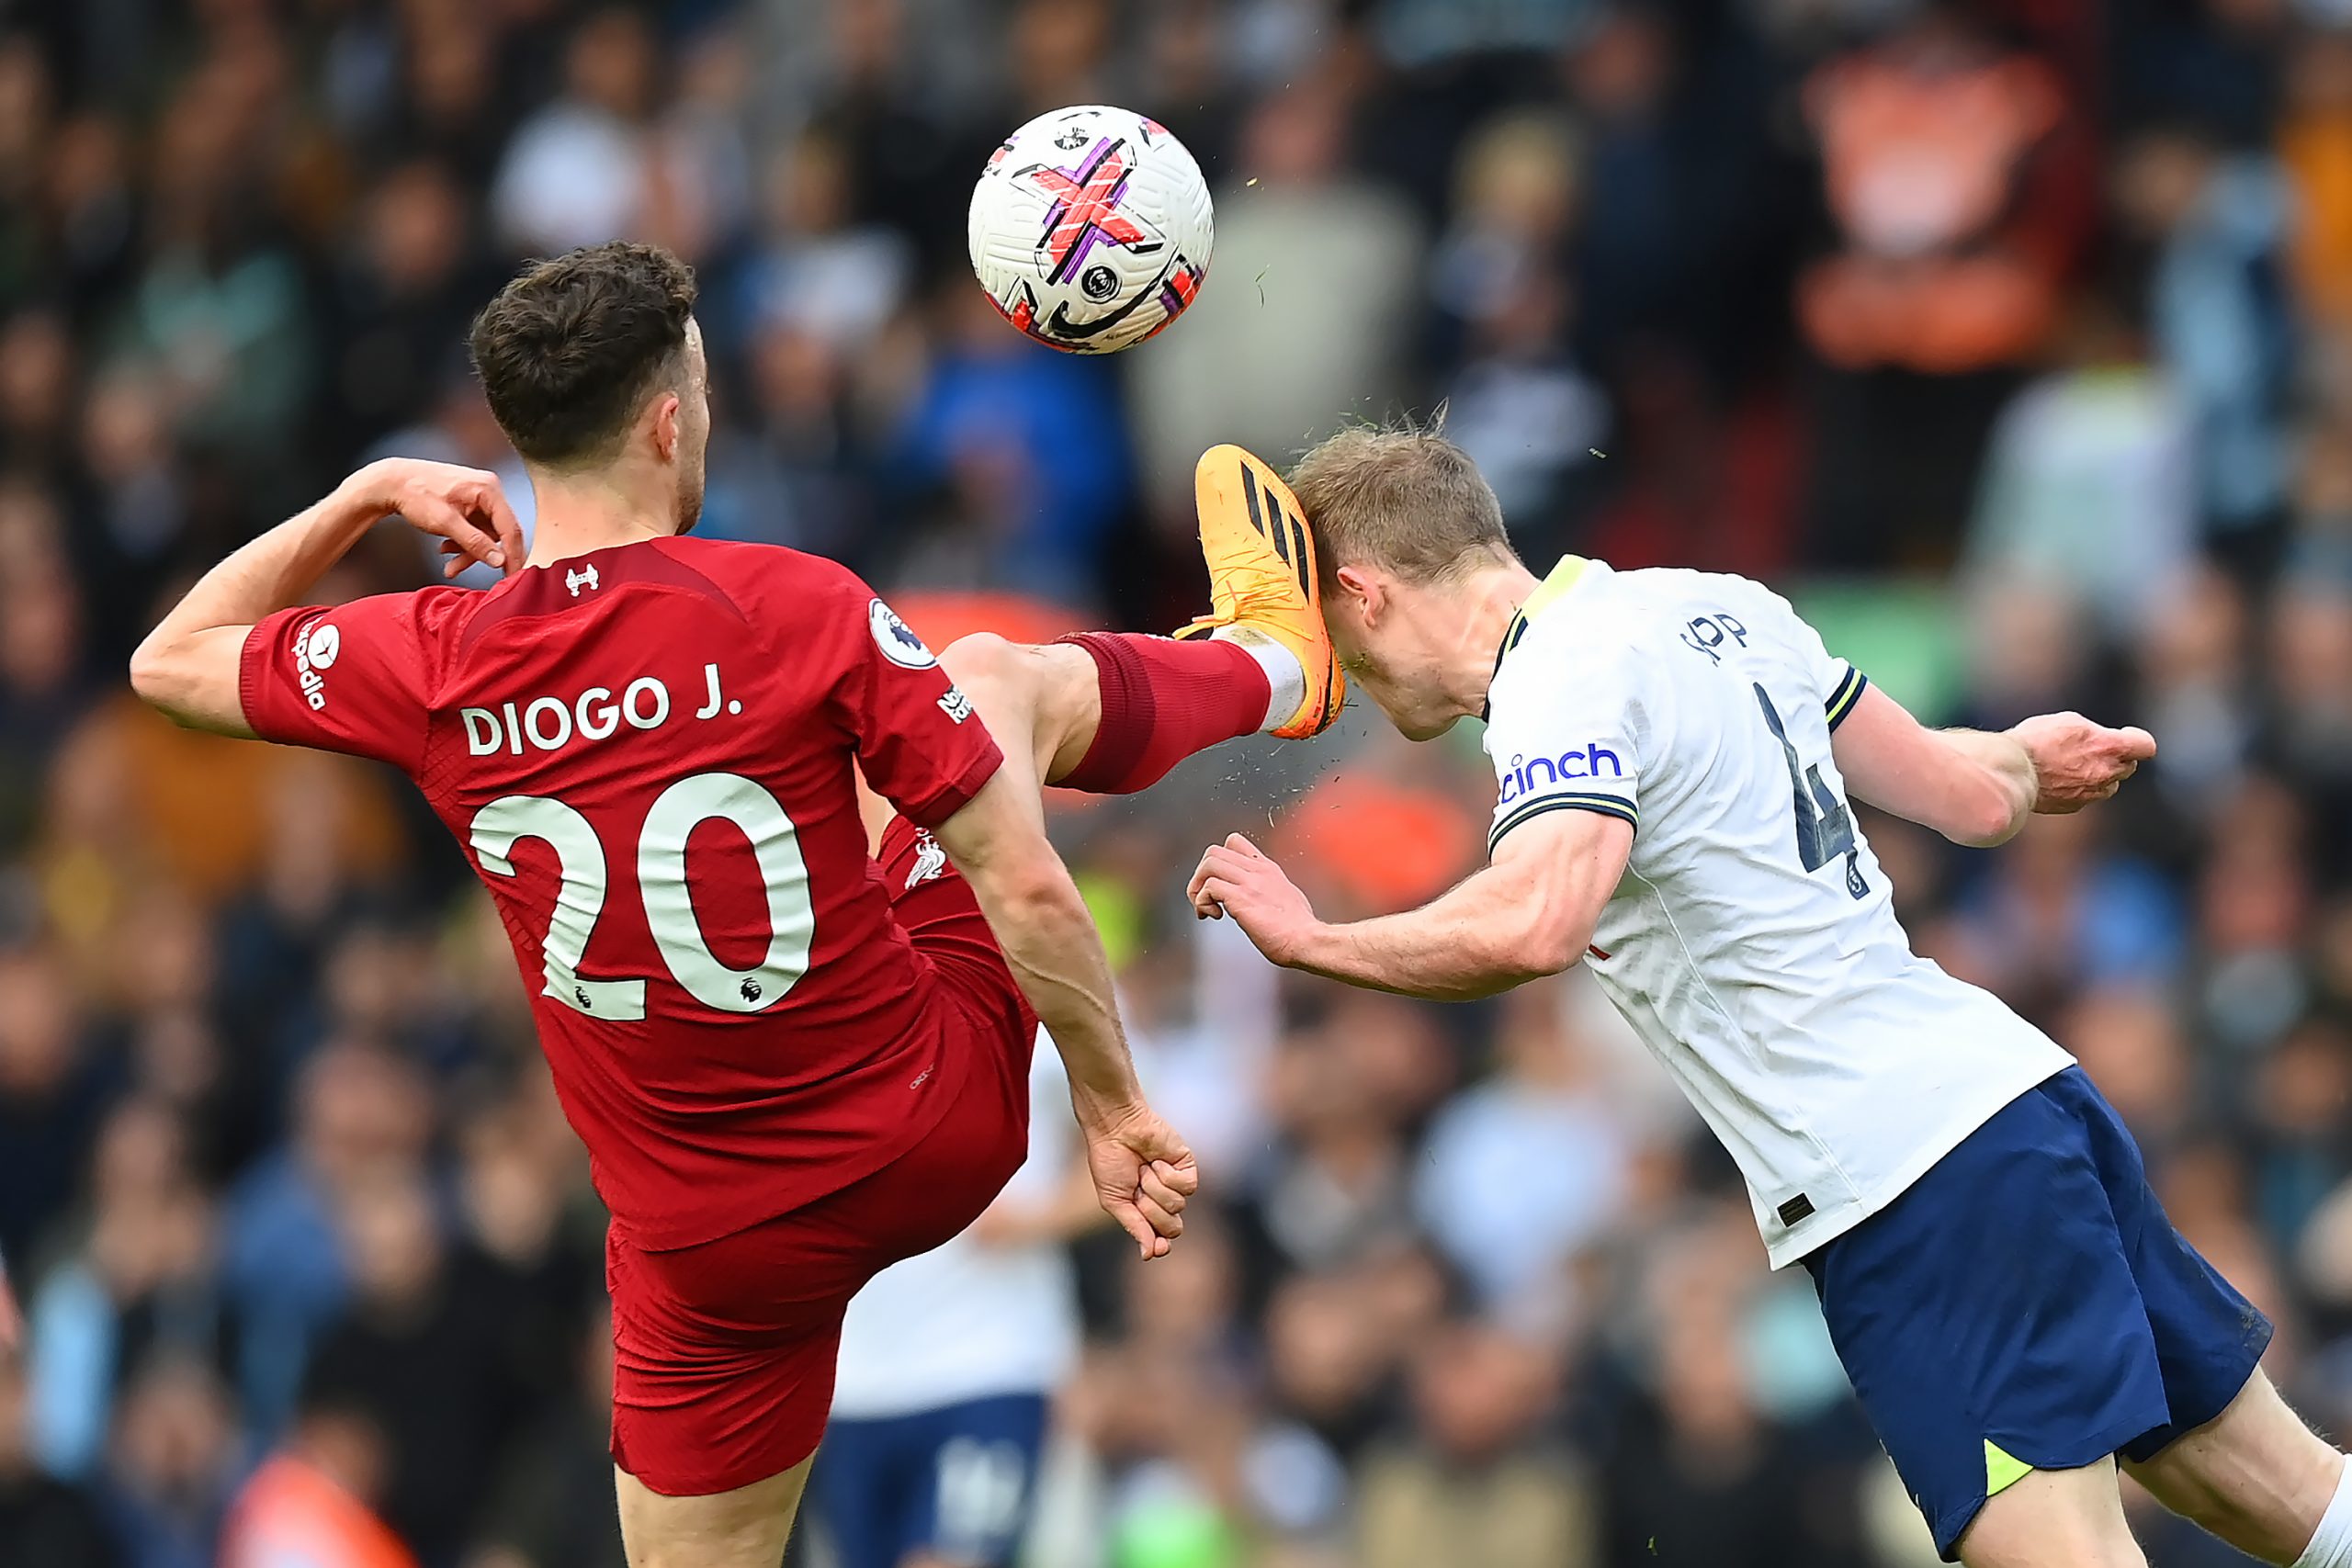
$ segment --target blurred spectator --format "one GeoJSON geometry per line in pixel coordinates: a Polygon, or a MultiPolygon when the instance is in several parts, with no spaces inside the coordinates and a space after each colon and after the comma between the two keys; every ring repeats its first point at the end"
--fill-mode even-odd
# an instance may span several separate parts
{"type": "Polygon", "coordinates": [[[2233,820],[2238,829],[2213,843],[2197,888],[2199,970],[2197,1022],[2217,1046],[2256,1053],[2273,1045],[2301,1015],[2309,995],[2306,976],[2298,960],[2298,946],[2309,912],[2311,896],[2302,815],[2275,779],[2251,776],[2222,810],[2222,820],[2233,820]]]}
{"type": "Polygon", "coordinates": [[[796,140],[771,165],[768,214],[772,241],[746,273],[748,299],[739,309],[746,323],[773,323],[816,336],[833,353],[847,351],[888,323],[910,291],[913,260],[902,235],[880,224],[858,221],[853,209],[853,173],[842,146],[822,132],[809,131],[796,140]]]}
{"type": "Polygon", "coordinates": [[[730,125],[731,101],[741,90],[727,38],[716,36],[694,53],[674,118],[664,118],[657,94],[662,62],[650,24],[638,11],[616,6],[593,13],[573,34],[565,54],[563,96],[517,128],[493,186],[490,204],[501,236],[519,249],[548,254],[625,231],[640,231],[696,260],[729,231],[741,213],[745,171],[730,125]]]}
{"type": "Polygon", "coordinates": [[[95,595],[94,652],[108,661],[123,661],[147,628],[144,624],[189,522],[189,504],[175,468],[168,412],[160,386],[130,366],[103,376],[90,390],[78,430],[66,435],[78,443],[79,465],[72,470],[80,525],[66,536],[84,582],[105,590],[95,595]]]}
{"type": "Polygon", "coordinates": [[[1463,153],[1455,221],[1432,259],[1429,289],[1442,318],[1462,323],[1464,361],[1448,391],[1448,434],[1478,461],[1511,521],[1515,537],[1533,557],[1542,555],[1541,537],[1568,519],[1579,500],[1579,481],[1607,435],[1608,408],[1604,393],[1573,361],[1574,294],[1560,272],[1580,191],[1575,141],[1566,124],[1549,117],[1524,115],[1500,118],[1483,130],[1463,153]]]}
{"type": "Polygon", "coordinates": [[[1283,1136],[1266,1156],[1248,1213],[1249,1228],[1269,1270],[1322,1271],[1350,1265],[1411,1240],[1408,1174],[1402,1123],[1411,1107],[1394,1103],[1374,1074],[1379,1066],[1374,1056],[1386,1041],[1397,1040],[1412,1054],[1442,1050],[1423,1016],[1401,1004],[1368,998],[1318,1027],[1292,1032],[1276,1046],[1265,1090],[1283,1136]]]}
{"type": "Polygon", "coordinates": [[[0,1353],[0,1551],[10,1562],[37,1563],[48,1568],[132,1568],[121,1558],[95,1505],[85,1492],[51,1478],[35,1463],[27,1440],[27,1389],[24,1370],[15,1356],[0,1353]]]}
{"type": "Polygon", "coordinates": [[[646,219],[653,182],[666,175],[651,166],[645,126],[654,108],[655,75],[659,68],[650,24],[634,10],[616,6],[596,12],[571,38],[565,51],[564,94],[517,128],[491,195],[491,210],[500,234],[518,249],[543,255],[632,230],[646,219]]]}
{"type": "Polygon", "coordinates": [[[111,1085],[108,1065],[100,1057],[54,953],[33,949],[0,950],[0,1257],[29,1263],[34,1246],[72,1199],[111,1085]]]}
{"type": "Polygon", "coordinates": [[[344,1237],[335,1216],[369,1181],[416,1169],[434,1128],[427,1087],[409,1064],[376,1047],[339,1042],[322,1047],[305,1066],[296,1087],[290,1145],[264,1156],[231,1193],[227,1219],[226,1257],[229,1281],[250,1326],[239,1377],[251,1417],[264,1431],[272,1431],[288,1408],[315,1337],[342,1308],[350,1287],[344,1237]]]}
{"type": "Polygon", "coordinates": [[[155,176],[156,205],[145,260],[127,301],[115,351],[164,389],[171,425],[180,438],[244,463],[266,459],[277,450],[311,387],[311,336],[306,292],[298,258],[274,235],[266,214],[256,208],[243,140],[266,138],[283,84],[273,50],[259,42],[224,55],[196,76],[172,102],[158,133],[155,176]]]}
{"type": "Polygon", "coordinates": [[[400,428],[423,416],[439,395],[449,365],[475,313],[494,287],[495,277],[475,264],[478,253],[465,192],[446,166],[422,159],[391,171],[371,193],[348,255],[341,259],[332,307],[338,347],[328,375],[339,450],[356,449],[387,428],[400,428]]]}
{"type": "Polygon", "coordinates": [[[2286,764],[2333,803],[2352,791],[2352,581],[2330,581],[2313,574],[2284,588],[2278,598],[2269,632],[2269,664],[2276,693],[2273,740],[2286,764]]]}
{"type": "Polygon", "coordinates": [[[961,288],[943,306],[949,334],[916,391],[899,438],[896,476],[903,486],[928,489],[935,507],[896,570],[901,579],[929,585],[1012,587],[1051,603],[1081,604],[1088,598],[1112,525],[1131,491],[1130,457],[1104,369],[1093,362],[1041,349],[1005,328],[982,293],[961,288]]]}
{"type": "Polygon", "coordinates": [[[130,1385],[124,1396],[106,1476],[105,1499],[131,1568],[212,1568],[220,1526],[243,1461],[231,1393],[213,1367],[203,1362],[166,1358],[151,1365],[130,1385]]]}
{"type": "Polygon", "coordinates": [[[0,844],[20,851],[30,838],[38,817],[44,761],[62,742],[87,699],[85,673],[75,660],[82,634],[83,603],[78,586],[67,570],[54,508],[46,494],[28,489],[0,494],[0,844]]]}
{"type": "Polygon", "coordinates": [[[2089,818],[2050,818],[2020,836],[1968,902],[1963,919],[1982,975],[2003,995],[2030,1012],[2084,987],[2161,980],[2181,963],[2185,936],[2182,911],[2154,867],[2103,852],[2089,818]]]}
{"type": "Polygon", "coordinates": [[[1287,456],[1347,415],[1383,418],[1399,391],[1410,334],[1408,299],[1417,281],[1423,242],[1412,216],[1391,193],[1350,173],[1345,165],[1346,98],[1328,73],[1264,100],[1249,122],[1236,165],[1242,183],[1218,192],[1218,236],[1214,275],[1179,330],[1154,340],[1151,353],[1132,356],[1128,372],[1145,469],[1154,495],[1181,494],[1200,450],[1225,439],[1267,453],[1287,456]]]}
{"type": "Polygon", "coordinates": [[[2134,335],[2108,301],[2095,294],[2078,300],[2059,340],[2064,367],[2024,389],[2003,412],[1993,434],[1977,495],[1968,554],[1975,568],[2058,583],[2104,618],[2118,638],[2133,637],[2186,570],[2200,528],[2194,483],[2194,451],[2187,415],[2165,379],[2148,366],[2134,335]]]}
{"type": "Polygon", "coordinates": [[[236,1365],[238,1323],[218,1277],[213,1205],[194,1182],[183,1130],[166,1107],[135,1100],[113,1112],[98,1136],[85,1234],[66,1258],[48,1271],[29,1305],[30,1364],[34,1375],[33,1433],[36,1451],[51,1472],[82,1479],[92,1474],[106,1442],[116,1398],[153,1357],[175,1358],[219,1374],[236,1365]]]}
{"type": "Polygon", "coordinates": [[[2278,147],[2281,164],[2295,190],[2297,218],[2291,243],[2296,281],[2310,312],[2339,329],[2352,322],[2352,34],[2325,30],[2300,41],[2288,65],[2287,104],[2278,127],[2278,147]]]}
{"type": "Polygon", "coordinates": [[[1611,1562],[1655,1562],[1671,1568],[1759,1568],[1823,1562],[1819,1542],[1807,1538],[1804,1493],[1791,1433],[1776,1428],[1752,1403],[1737,1352],[1736,1302],[1724,1293],[1721,1259],[1694,1255],[1721,1245],[1701,1235],[1688,1241],[1693,1254],[1669,1259],[1649,1305],[1656,1311],[1654,1386],[1629,1412],[1600,1475],[1605,1561],[1611,1562]]]}
{"type": "Polygon", "coordinates": [[[2198,434],[2197,491],[2210,528],[2239,532],[2273,521],[2287,482],[2284,402],[2290,355],[2281,254],[2290,209],[2278,172],[2266,158],[2227,155],[2194,131],[2151,132],[2122,151],[2116,177],[2117,205],[2131,234],[2152,247],[2151,325],[2158,352],[2187,405],[2198,434]]]}
{"type": "Polygon", "coordinates": [[[2196,566],[2153,606],[2137,648],[2144,723],[2163,737],[2164,758],[2156,781],[2160,788],[2185,797],[2191,809],[2212,805],[2233,790],[2251,752],[2258,716],[2251,693],[2246,600],[2235,581],[2209,565],[2196,566]]]}
{"type": "Polygon", "coordinates": [[[1820,66],[1805,84],[1806,109],[1821,142],[1826,197],[1841,244],[1800,280],[1799,312],[1809,343],[1826,367],[1815,463],[1817,545],[1829,558],[1849,565],[1886,566],[1903,558],[1889,547],[1932,550],[1954,536],[1985,433],[2015,367],[2035,348],[2056,311],[2058,288],[2078,249],[2084,226],[2061,130],[2068,107],[2060,82],[2047,63],[1987,38],[1955,6],[1925,7],[1883,39],[1820,66]]]}
{"type": "Polygon", "coordinates": [[[1610,5],[1578,29],[1564,60],[1566,86],[1588,130],[1580,181],[1583,213],[1574,245],[1572,284],[1576,341],[1601,373],[1622,382],[1687,364],[1705,371],[1720,393],[1763,368],[1785,322],[1790,215],[1774,209],[1798,196],[1787,151],[1754,133],[1770,92],[1747,39],[1672,7],[1636,3],[1610,5]]]}
{"type": "Polygon", "coordinates": [[[1513,1312],[1527,1325],[1564,1321],[1569,1303],[1568,1265],[1578,1252],[1605,1235],[1627,1192],[1630,1156],[1626,1134],[1604,1100],[1585,1043],[1573,1033],[1560,987],[1537,985],[1511,993],[1496,1037],[1501,1072],[1449,1102],[1431,1127],[1417,1187],[1417,1206],[1430,1234],[1491,1310],[1513,1312]]]}
{"type": "Polygon", "coordinates": [[[450,1247],[427,1186],[414,1172],[383,1168],[341,1196],[338,1221],[351,1276],[349,1303],[319,1339],[310,1376],[375,1416],[388,1446],[379,1497],[382,1516],[427,1564],[450,1561],[469,1539],[494,1480],[493,1464],[528,1405],[530,1372],[544,1360],[543,1325],[514,1308],[513,1284],[478,1257],[450,1247]]]}
{"type": "Polygon", "coordinates": [[[609,1317],[599,1313],[572,1341],[578,1365],[577,1388],[553,1404],[510,1446],[482,1515],[480,1549],[465,1559],[466,1568],[621,1568],[625,1562],[613,1485],[609,1444],[612,1345],[609,1317]]]}
{"type": "Polygon", "coordinates": [[[1485,1326],[1451,1325],[1415,1357],[1413,1396],[1427,1450],[1376,1455],[1365,1464],[1359,1534],[1364,1568],[1398,1568],[1441,1561],[1468,1568],[1597,1568],[1600,1562],[1589,1487],[1566,1452],[1542,1438],[1539,1426],[1556,1395],[1556,1374],[1544,1351],[1485,1326]]]}
{"type": "Polygon", "coordinates": [[[16,314],[0,332],[0,446],[12,468],[40,473],[52,472],[63,452],[68,424],[74,408],[73,379],[76,370],[71,327],[55,311],[35,308],[16,314]]]}

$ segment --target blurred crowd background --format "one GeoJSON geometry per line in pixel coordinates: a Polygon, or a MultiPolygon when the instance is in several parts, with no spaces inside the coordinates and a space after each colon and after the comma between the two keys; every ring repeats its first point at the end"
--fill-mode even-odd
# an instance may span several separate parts
{"type": "MultiPolygon", "coordinates": [[[[517,259],[622,233],[670,244],[698,266],[718,400],[706,528],[834,554],[870,575],[936,644],[964,628],[1170,627],[1200,607],[1187,479],[1202,446],[1237,439],[1279,460],[1340,420],[1447,405],[1539,570],[1560,550],[1747,571],[1792,591],[1838,650],[1933,720],[1994,725],[2061,705],[2151,727],[2164,753],[2109,810],[2039,823],[1997,855],[1961,854],[1884,819],[1867,823],[1922,947],[2059,1032],[2132,1122],[2177,1223],[2280,1321],[2272,1371],[2317,1418],[2352,1428],[2352,5],[2328,0],[19,0],[0,9],[0,1244],[30,1318],[27,1356],[0,1365],[0,1562],[33,1568],[199,1568],[254,1469],[274,1452],[340,1476],[428,1568],[617,1563],[604,1452],[600,1215],[543,1077],[506,943],[454,848],[396,781],[356,763],[177,733],[124,690],[129,649],[190,574],[378,453],[447,456],[519,476],[464,368],[462,328],[517,259]],[[1196,152],[1217,189],[1216,257],[1198,307],[1144,350],[1105,361],[1054,355],[999,322],[962,259],[967,188],[994,141],[1035,111],[1100,100],[1155,114],[1196,152]]],[[[1578,980],[1452,1010],[1277,980],[1229,931],[1185,919],[1181,882],[1205,837],[1245,827],[1295,862],[1330,914],[1418,900],[1475,863],[1492,786],[1469,737],[1413,750],[1352,714],[1325,742],[1214,754],[1135,804],[1066,803],[1057,820],[1119,960],[1148,1083],[1199,1148],[1216,1205],[1148,1272],[1099,1237],[1075,1246],[1087,1348],[1063,1397],[1034,1562],[1043,1568],[1899,1568],[1933,1557],[1847,1397],[1802,1280],[1768,1275],[1733,1170],[1578,980]]],[[[333,597],[424,581],[415,541],[385,528],[327,586],[333,597]]],[[[2143,1514],[2158,1568],[2236,1561],[2143,1514]]]]}

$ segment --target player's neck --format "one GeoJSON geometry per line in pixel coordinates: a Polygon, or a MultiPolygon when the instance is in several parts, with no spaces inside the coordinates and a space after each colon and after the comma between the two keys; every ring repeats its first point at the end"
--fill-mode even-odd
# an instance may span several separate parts
{"type": "Polygon", "coordinates": [[[1539,580],[1518,559],[1500,560],[1464,578],[1456,590],[1460,632],[1446,653],[1446,682],[1449,694],[1461,703],[1466,715],[1482,712],[1496,668],[1498,651],[1519,609],[1539,585],[1539,580]]]}
{"type": "Polygon", "coordinates": [[[650,476],[636,476],[617,466],[614,468],[565,473],[533,468],[531,476],[537,512],[527,565],[543,566],[598,550],[674,534],[675,499],[659,493],[650,476]]]}

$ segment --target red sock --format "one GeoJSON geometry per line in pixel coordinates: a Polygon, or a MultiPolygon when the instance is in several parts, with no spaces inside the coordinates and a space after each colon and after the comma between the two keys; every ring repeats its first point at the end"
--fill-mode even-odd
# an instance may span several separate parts
{"type": "Polygon", "coordinates": [[[1185,756],[1260,729],[1272,694],[1267,673],[1249,651],[1227,641],[1206,637],[1182,640],[1124,633],[1081,633],[1061,639],[1085,648],[1098,667],[1102,711],[1099,731],[1084,757],[1068,777],[1054,782],[1065,787],[1098,794],[1132,794],[1158,781],[1185,756]]]}

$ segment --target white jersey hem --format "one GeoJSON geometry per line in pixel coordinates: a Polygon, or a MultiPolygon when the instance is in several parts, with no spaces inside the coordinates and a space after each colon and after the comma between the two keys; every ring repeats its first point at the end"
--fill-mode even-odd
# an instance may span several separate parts
{"type": "Polygon", "coordinates": [[[1832,1208],[1817,1212],[1768,1244],[1769,1265],[1775,1271],[1799,1262],[1884,1209],[2005,1109],[2076,1063],[2067,1056],[1984,1111],[1983,1114],[1962,1123],[1947,1137],[1928,1141],[1919,1151],[1868,1192],[1832,1208]]]}

